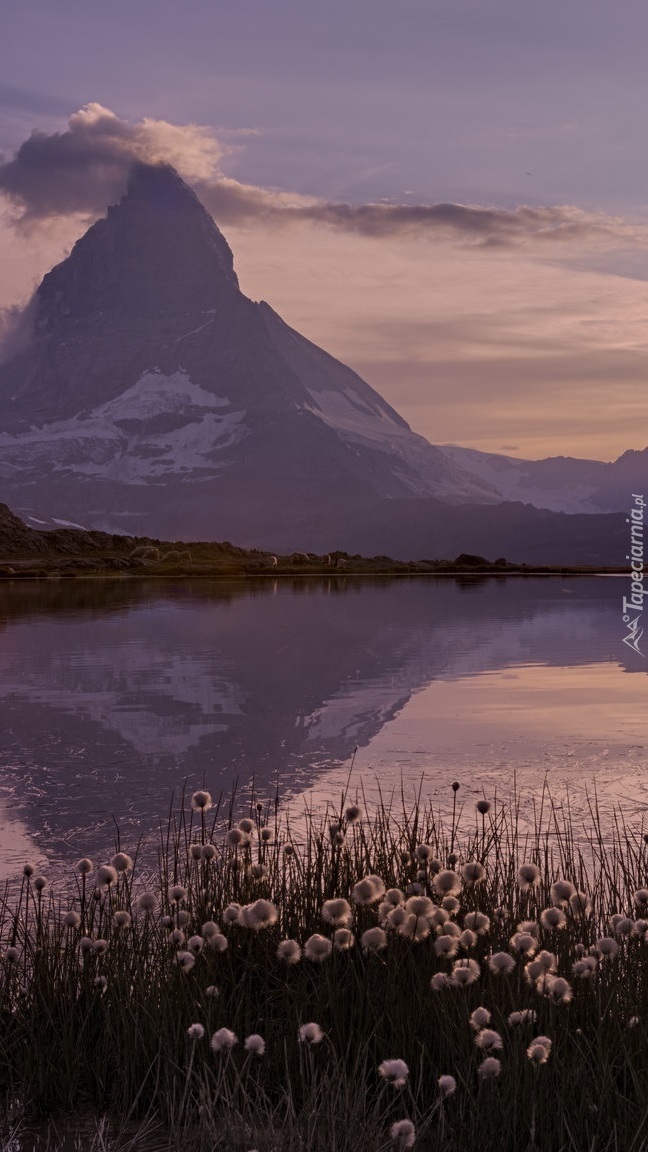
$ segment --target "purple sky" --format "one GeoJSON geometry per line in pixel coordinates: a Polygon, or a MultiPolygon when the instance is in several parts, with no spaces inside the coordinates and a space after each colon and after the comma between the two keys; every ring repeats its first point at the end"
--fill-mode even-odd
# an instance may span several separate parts
{"type": "MultiPolygon", "coordinates": [[[[69,116],[91,101],[113,111],[138,148],[154,146],[192,181],[201,180],[234,251],[243,288],[254,298],[265,297],[294,325],[360,371],[417,429],[435,442],[452,441],[531,457],[559,453],[606,458],[646,444],[646,320],[648,316],[648,222],[645,202],[648,9],[644,3],[603,0],[505,0],[332,0],[321,6],[302,0],[173,0],[115,0],[104,8],[75,0],[21,0],[4,19],[0,55],[0,148],[7,163],[31,132],[65,133],[69,116]],[[403,205],[454,203],[503,210],[503,228],[518,204],[550,209],[551,235],[516,219],[514,240],[499,231],[477,246],[464,233],[398,224],[369,235],[325,222],[321,205],[380,203],[403,205]],[[287,224],[266,210],[218,216],[224,188],[237,198],[259,189],[263,206],[286,204],[272,191],[312,198],[318,212],[287,224]],[[166,123],[131,130],[145,118],[166,123]]],[[[29,229],[10,225],[24,203],[6,200],[0,231],[0,305],[18,303],[100,209],[96,193],[82,218],[58,172],[56,216],[48,216],[41,201],[51,188],[45,175],[29,229]]]]}

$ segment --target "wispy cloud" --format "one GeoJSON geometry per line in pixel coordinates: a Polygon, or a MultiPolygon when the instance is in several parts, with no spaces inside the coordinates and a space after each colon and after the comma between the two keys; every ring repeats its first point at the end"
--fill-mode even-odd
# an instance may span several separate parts
{"type": "Polygon", "coordinates": [[[132,162],[170,163],[190,182],[219,223],[268,222],[286,227],[306,223],[371,238],[424,235],[476,247],[493,248],[529,243],[571,245],[586,241],[605,246],[648,239],[648,231],[621,219],[567,205],[506,208],[455,203],[409,204],[379,203],[362,204],[334,203],[239,182],[223,173],[223,162],[234,149],[226,132],[217,137],[211,129],[196,124],[180,125],[148,118],[132,123],[94,102],[71,115],[66,131],[51,133],[33,131],[12,158],[0,165],[0,190],[15,204],[19,226],[32,225],[43,220],[75,214],[95,217],[123,194],[132,162]]]}

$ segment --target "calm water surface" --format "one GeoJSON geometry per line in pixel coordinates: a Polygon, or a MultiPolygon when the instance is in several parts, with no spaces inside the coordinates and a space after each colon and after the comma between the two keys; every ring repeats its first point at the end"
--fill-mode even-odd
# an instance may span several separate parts
{"type": "Polygon", "coordinates": [[[235,779],[243,796],[253,787],[264,801],[276,791],[294,809],[304,794],[316,805],[340,795],[356,748],[351,788],[362,782],[368,792],[404,787],[411,795],[422,777],[424,793],[446,804],[452,779],[461,781],[464,800],[510,792],[514,775],[524,797],[537,793],[546,778],[557,796],[568,786],[577,811],[584,812],[594,784],[605,807],[617,802],[640,818],[648,804],[648,662],[622,645],[621,581],[613,579],[414,580],[308,580],[244,583],[121,584],[83,581],[0,586],[0,876],[13,875],[27,857],[43,866],[107,850],[113,842],[113,817],[119,821],[126,847],[167,813],[171,792],[205,783],[213,793],[229,792],[235,779]]]}

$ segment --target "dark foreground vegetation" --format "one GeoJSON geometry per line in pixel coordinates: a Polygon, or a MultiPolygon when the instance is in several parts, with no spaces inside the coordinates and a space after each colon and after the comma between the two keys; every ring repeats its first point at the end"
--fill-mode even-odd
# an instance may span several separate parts
{"type": "Polygon", "coordinates": [[[239,822],[205,793],[196,793],[160,832],[157,868],[147,868],[118,844],[111,862],[79,861],[72,876],[53,885],[27,865],[0,910],[0,1081],[3,1148],[151,1149],[361,1152],[413,1148],[436,1152],[639,1152],[648,1148],[648,846],[641,830],[617,820],[605,830],[594,805],[588,829],[575,829],[565,808],[555,809],[546,795],[535,809],[479,803],[476,810],[442,821],[429,806],[387,803],[369,815],[345,799],[323,818],[300,814],[294,823],[271,807],[254,804],[239,822]]]}
{"type": "Polygon", "coordinates": [[[615,568],[532,565],[514,562],[499,556],[492,562],[482,556],[463,553],[453,559],[423,559],[403,562],[384,555],[369,557],[337,550],[323,555],[300,552],[278,555],[255,549],[245,549],[228,542],[165,542],[155,539],[118,535],[69,527],[46,530],[31,529],[5,505],[0,504],[0,580],[51,579],[90,577],[145,577],[198,578],[295,575],[371,575],[446,574],[493,575],[583,574],[625,572],[615,568]]]}

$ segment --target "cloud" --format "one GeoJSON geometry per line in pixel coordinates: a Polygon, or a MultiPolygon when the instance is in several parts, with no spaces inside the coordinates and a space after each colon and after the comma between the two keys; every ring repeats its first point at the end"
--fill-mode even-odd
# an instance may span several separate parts
{"type": "Polygon", "coordinates": [[[132,124],[96,102],[89,104],[72,115],[64,132],[33,131],[14,156],[0,165],[0,190],[15,204],[19,226],[31,225],[47,219],[78,214],[91,218],[102,214],[108,204],[117,201],[125,190],[129,169],[134,161],[172,164],[193,187],[220,224],[259,222],[285,226],[309,224],[365,237],[427,236],[475,247],[496,248],[527,243],[573,245],[586,240],[604,247],[646,239],[645,231],[620,219],[567,206],[521,206],[511,209],[452,203],[420,204],[363,204],[330,203],[286,192],[241,183],[224,174],[221,163],[239,146],[225,142],[232,136],[224,131],[219,139],[210,128],[194,124],[182,125],[146,118],[132,124]]]}
{"type": "Polygon", "coordinates": [[[70,116],[67,131],[49,134],[35,130],[20,147],[13,158],[0,165],[0,189],[20,210],[19,222],[25,225],[54,217],[80,213],[86,216],[95,216],[103,213],[109,203],[114,203],[124,192],[130,167],[137,160],[152,164],[170,162],[191,182],[213,177],[226,150],[213,136],[210,130],[196,125],[175,126],[165,121],[148,119],[132,124],[97,103],[91,103],[70,116]]]}
{"type": "Polygon", "coordinates": [[[33,335],[33,324],[36,313],[36,302],[34,296],[25,307],[17,305],[0,308],[0,365],[28,347],[33,335]]]}

